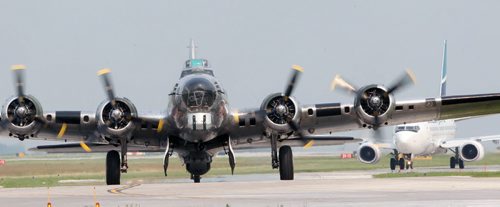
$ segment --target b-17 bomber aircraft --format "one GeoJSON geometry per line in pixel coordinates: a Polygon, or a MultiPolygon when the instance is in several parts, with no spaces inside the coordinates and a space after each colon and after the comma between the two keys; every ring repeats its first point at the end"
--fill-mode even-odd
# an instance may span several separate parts
{"type": "Polygon", "coordinates": [[[329,103],[302,105],[291,95],[303,70],[300,66],[293,66],[292,74],[284,92],[271,94],[264,99],[260,107],[238,111],[230,108],[226,91],[215,77],[207,60],[198,58],[195,53],[195,46],[192,40],[190,47],[190,58],[186,62],[179,79],[168,94],[170,103],[166,112],[153,115],[140,114],[132,102],[128,99],[116,96],[111,80],[109,69],[100,70],[98,74],[102,80],[107,96],[95,112],[67,111],[44,112],[41,105],[34,96],[25,94],[24,65],[13,66],[16,90],[16,95],[7,100],[1,112],[2,133],[21,140],[28,139],[58,140],[72,143],[67,144],[39,146],[35,149],[50,152],[107,152],[106,163],[106,184],[111,185],[120,184],[120,175],[128,170],[127,151],[160,151],[165,153],[163,164],[166,176],[170,157],[175,151],[181,159],[194,182],[200,182],[201,176],[209,171],[213,156],[217,153],[223,151],[228,155],[232,173],[236,164],[234,149],[270,147],[271,151],[271,167],[279,170],[281,180],[294,180],[293,156],[291,146],[332,145],[362,141],[353,137],[331,136],[331,133],[368,128],[376,130],[384,126],[435,120],[450,119],[500,113],[500,94],[491,94],[442,97],[400,102],[395,100],[393,93],[411,83],[414,77],[411,73],[407,73],[389,87],[374,84],[356,89],[341,78],[337,78],[337,85],[347,88],[355,93],[354,102],[349,104],[329,103]]]}

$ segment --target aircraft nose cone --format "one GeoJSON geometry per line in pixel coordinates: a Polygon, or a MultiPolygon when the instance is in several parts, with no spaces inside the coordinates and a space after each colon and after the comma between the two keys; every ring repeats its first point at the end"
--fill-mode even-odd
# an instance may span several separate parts
{"type": "Polygon", "coordinates": [[[400,131],[402,132],[397,132],[394,136],[394,138],[395,144],[399,152],[404,153],[416,153],[414,152],[414,148],[418,146],[416,133],[412,132],[404,131],[400,131]]]}

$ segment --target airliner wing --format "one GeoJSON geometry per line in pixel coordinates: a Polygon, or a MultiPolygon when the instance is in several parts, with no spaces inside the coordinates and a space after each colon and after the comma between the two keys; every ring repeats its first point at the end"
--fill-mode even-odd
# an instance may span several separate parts
{"type": "Polygon", "coordinates": [[[455,139],[443,141],[443,142],[440,146],[440,147],[445,148],[451,148],[460,147],[464,144],[468,143],[471,141],[485,142],[490,141],[499,141],[500,139],[500,135],[492,135],[488,136],[482,136],[466,138],[459,139],[455,139]]]}

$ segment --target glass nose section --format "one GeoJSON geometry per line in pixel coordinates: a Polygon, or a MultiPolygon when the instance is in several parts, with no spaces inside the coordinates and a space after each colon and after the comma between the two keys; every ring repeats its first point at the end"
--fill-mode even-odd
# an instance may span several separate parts
{"type": "Polygon", "coordinates": [[[204,78],[194,78],[187,81],[183,88],[182,93],[182,98],[187,107],[192,110],[197,109],[204,109],[210,107],[214,104],[216,97],[216,90],[214,85],[208,80],[204,78]]]}

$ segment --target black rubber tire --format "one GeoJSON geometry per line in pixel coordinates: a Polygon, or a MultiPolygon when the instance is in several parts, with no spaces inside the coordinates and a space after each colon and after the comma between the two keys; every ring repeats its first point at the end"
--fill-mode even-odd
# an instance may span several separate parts
{"type": "Polygon", "coordinates": [[[120,155],[118,151],[112,150],[107,153],[106,160],[106,184],[109,185],[120,185],[120,174],[121,176],[120,167],[120,155]]]}
{"type": "Polygon", "coordinates": [[[390,168],[393,172],[395,170],[396,166],[396,159],[395,158],[391,158],[390,161],[390,168]]]}
{"type": "Polygon", "coordinates": [[[460,169],[464,169],[464,161],[461,159],[459,159],[458,164],[460,169]]]}
{"type": "Polygon", "coordinates": [[[453,169],[454,169],[456,165],[456,161],[455,157],[451,157],[450,160],[450,168],[453,169]]]}
{"type": "Polygon", "coordinates": [[[400,170],[404,170],[405,166],[405,162],[404,158],[400,158],[399,160],[399,164],[398,162],[400,170]]]}
{"type": "Polygon", "coordinates": [[[407,162],[405,162],[405,169],[408,170],[410,166],[411,165],[407,162]]]}
{"type": "Polygon", "coordinates": [[[199,175],[193,175],[193,179],[194,183],[200,183],[201,179],[201,176],[199,175]]]}
{"type": "Polygon", "coordinates": [[[290,146],[285,145],[285,146],[280,147],[279,152],[279,162],[280,180],[294,180],[294,174],[293,157],[292,150],[290,146]]]}

